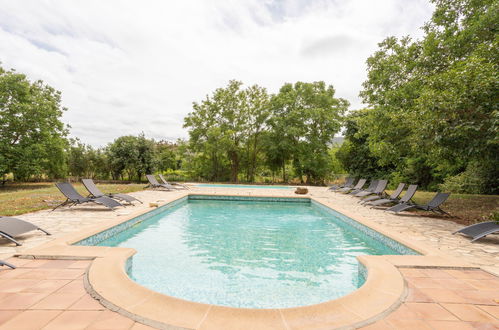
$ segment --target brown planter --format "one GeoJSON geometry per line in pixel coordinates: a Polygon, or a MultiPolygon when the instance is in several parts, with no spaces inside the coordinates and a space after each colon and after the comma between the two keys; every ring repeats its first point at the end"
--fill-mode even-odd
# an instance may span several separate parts
{"type": "Polygon", "coordinates": [[[308,193],[308,189],[307,188],[303,188],[299,187],[295,190],[295,194],[306,194],[308,193]]]}

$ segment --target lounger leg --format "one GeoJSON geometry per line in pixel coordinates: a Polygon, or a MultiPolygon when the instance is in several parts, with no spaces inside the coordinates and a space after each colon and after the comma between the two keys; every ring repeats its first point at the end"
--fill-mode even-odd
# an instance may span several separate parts
{"type": "Polygon", "coordinates": [[[18,246],[21,246],[22,244],[9,235],[0,232],[0,236],[1,236],[13,242],[18,246]]]}
{"type": "Polygon", "coordinates": [[[45,233],[47,234],[45,235],[50,235],[52,234],[47,231],[39,227],[37,227],[37,229],[45,233]]]}
{"type": "Polygon", "coordinates": [[[11,268],[11,269],[15,269],[16,267],[13,265],[9,263],[4,261],[0,261],[0,266],[4,266],[4,265],[11,268]]]}
{"type": "Polygon", "coordinates": [[[67,204],[69,200],[67,198],[67,200],[53,208],[51,211],[53,211],[58,208],[63,206],[67,205],[67,204]]]}

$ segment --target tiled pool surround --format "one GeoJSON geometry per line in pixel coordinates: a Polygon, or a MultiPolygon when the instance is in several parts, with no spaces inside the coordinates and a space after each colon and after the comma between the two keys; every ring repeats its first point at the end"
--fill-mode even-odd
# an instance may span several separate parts
{"type": "MultiPolygon", "coordinates": [[[[74,245],[88,238],[143,216],[147,218],[149,211],[141,215],[143,211],[121,217],[104,224],[63,237],[17,255],[24,258],[72,259],[93,259],[85,278],[87,291],[108,308],[142,323],[163,329],[187,328],[192,329],[247,328],[269,329],[312,328],[353,328],[369,324],[385,316],[399,306],[407,290],[398,267],[435,267],[458,268],[476,268],[469,264],[449,257],[420,243],[409,240],[389,228],[378,225],[366,219],[359,218],[347,211],[341,211],[359,223],[421,254],[422,255],[372,256],[358,256],[362,269],[366,269],[368,274],[365,284],[357,290],[341,298],[316,305],[302,307],[281,309],[247,309],[224,307],[190,302],[160,294],[143,287],[132,281],[126,274],[126,268],[130,258],[136,252],[132,249],[74,245]]],[[[189,191],[182,194],[169,197],[169,202],[179,203],[189,197],[189,191]]],[[[310,202],[333,207],[327,200],[319,200],[311,195],[310,202]]],[[[246,198],[243,196],[233,196],[233,198],[246,198]]],[[[221,194],[211,193],[217,197],[221,194]]]]}

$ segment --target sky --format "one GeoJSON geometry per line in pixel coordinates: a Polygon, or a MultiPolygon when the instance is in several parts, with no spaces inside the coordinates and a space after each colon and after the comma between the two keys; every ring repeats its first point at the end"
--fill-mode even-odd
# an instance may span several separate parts
{"type": "Polygon", "coordinates": [[[334,86],[337,96],[351,101],[350,109],[358,109],[363,106],[358,95],[366,75],[366,59],[376,51],[378,43],[388,36],[422,36],[421,26],[430,18],[433,7],[427,0],[203,0],[162,1],[142,0],[72,0],[0,0],[0,66],[24,73],[32,80],[41,79],[62,93],[62,103],[67,109],[62,120],[71,126],[70,135],[96,147],[105,145],[119,136],[144,133],[148,138],[172,140],[188,137],[187,130],[183,128],[183,119],[192,109],[192,103],[201,101],[217,88],[226,86],[230,79],[241,80],[246,86],[257,84],[276,94],[284,83],[323,81],[334,86]]]}

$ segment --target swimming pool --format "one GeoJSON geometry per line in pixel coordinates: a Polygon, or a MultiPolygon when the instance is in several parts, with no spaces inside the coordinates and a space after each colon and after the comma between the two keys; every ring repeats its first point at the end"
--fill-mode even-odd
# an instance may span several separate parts
{"type": "Polygon", "coordinates": [[[408,248],[308,198],[272,198],[233,196],[208,196],[193,195],[120,225],[128,224],[128,229],[115,227],[82,241],[79,245],[119,246],[135,248],[138,252],[133,258],[133,265],[128,272],[132,279],[153,290],[175,297],[193,301],[225,306],[255,308],[280,308],[310,305],[340,297],[358,288],[364,282],[364,271],[359,265],[355,257],[362,254],[378,255],[383,254],[417,254],[408,248]]]}
{"type": "Polygon", "coordinates": [[[194,185],[197,187],[201,187],[205,188],[210,187],[231,188],[245,188],[264,189],[292,189],[295,187],[286,186],[266,185],[249,185],[229,184],[198,184],[194,185]]]}

